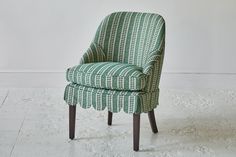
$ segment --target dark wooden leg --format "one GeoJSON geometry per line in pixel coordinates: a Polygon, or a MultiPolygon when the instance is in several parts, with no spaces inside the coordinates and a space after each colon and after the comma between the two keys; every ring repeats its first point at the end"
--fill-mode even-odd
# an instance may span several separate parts
{"type": "Polygon", "coordinates": [[[140,130],[140,114],[133,114],[133,149],[134,151],[138,151],[139,149],[139,144],[140,130]]]}
{"type": "Polygon", "coordinates": [[[153,133],[157,133],[158,131],[156,124],[155,115],[154,114],[154,110],[152,110],[148,112],[148,115],[150,123],[152,130],[153,133]]]}
{"type": "Polygon", "coordinates": [[[112,117],[113,113],[109,111],[108,112],[108,125],[112,125],[112,117]]]}
{"type": "Polygon", "coordinates": [[[76,114],[76,106],[73,106],[69,105],[69,137],[70,139],[74,139],[75,129],[76,114]]]}

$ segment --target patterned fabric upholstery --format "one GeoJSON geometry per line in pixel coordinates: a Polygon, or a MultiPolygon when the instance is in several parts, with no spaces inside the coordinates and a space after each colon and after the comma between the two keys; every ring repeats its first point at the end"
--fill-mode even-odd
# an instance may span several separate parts
{"type": "Polygon", "coordinates": [[[158,98],[158,91],[145,93],[147,92],[136,92],[126,91],[110,90],[94,88],[83,86],[81,86],[77,84],[72,83],[68,85],[67,86],[65,92],[64,98],[67,102],[68,104],[73,105],[79,104],[82,108],[89,108],[92,106],[97,110],[103,110],[107,107],[109,111],[115,112],[119,112],[123,107],[124,112],[129,113],[136,113],[147,112],[151,110],[157,106],[158,98]]]}
{"type": "Polygon", "coordinates": [[[85,53],[82,58],[79,65],[68,69],[67,74],[67,80],[72,83],[66,86],[64,98],[69,105],[75,105],[79,103],[82,107],[86,108],[93,106],[95,109],[102,110],[107,106],[109,111],[118,112],[123,107],[125,112],[130,113],[138,113],[150,111],[158,105],[159,85],[161,71],[164,54],[165,42],[165,23],[163,18],[157,14],[130,12],[117,12],[109,15],[103,20],[99,26],[94,39],[89,48],[85,53]]]}
{"type": "Polygon", "coordinates": [[[106,61],[105,56],[105,54],[100,46],[93,42],[90,46],[86,53],[84,54],[80,61],[80,64],[91,63],[99,62],[103,62],[106,61]]]}
{"type": "Polygon", "coordinates": [[[83,85],[91,87],[100,88],[110,89],[121,90],[130,90],[132,91],[141,90],[145,87],[146,81],[146,75],[142,73],[142,68],[138,67],[134,65],[116,62],[101,62],[99,63],[94,63],[82,64],[68,69],[67,74],[67,80],[70,82],[76,83],[80,85],[83,85]]]}

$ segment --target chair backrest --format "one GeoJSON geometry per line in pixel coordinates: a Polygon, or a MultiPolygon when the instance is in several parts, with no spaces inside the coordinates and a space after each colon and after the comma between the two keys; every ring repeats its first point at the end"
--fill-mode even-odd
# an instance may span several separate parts
{"type": "Polygon", "coordinates": [[[116,12],[107,16],[101,23],[95,35],[94,42],[100,46],[103,50],[106,56],[107,61],[119,62],[133,64],[142,67],[145,63],[148,54],[156,50],[161,50],[164,44],[163,44],[165,36],[165,24],[164,20],[160,15],[156,14],[149,13],[127,12],[116,12]]]}

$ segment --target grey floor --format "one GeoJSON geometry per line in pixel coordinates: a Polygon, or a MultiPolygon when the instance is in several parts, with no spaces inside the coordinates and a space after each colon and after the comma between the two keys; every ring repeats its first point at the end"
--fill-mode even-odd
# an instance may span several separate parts
{"type": "Polygon", "coordinates": [[[209,157],[215,156],[220,157],[236,157],[236,91],[230,90],[185,90],[163,89],[160,96],[160,104],[155,111],[159,133],[157,134],[152,134],[146,114],[142,114],[141,118],[140,147],[140,151],[136,153],[132,151],[132,116],[121,112],[113,115],[113,126],[107,126],[107,110],[98,112],[93,109],[86,110],[78,108],[77,113],[76,138],[73,142],[68,139],[68,106],[62,101],[63,93],[63,89],[0,89],[0,157],[70,157],[79,156],[84,157],[88,156],[109,157],[127,157],[131,156],[144,157],[179,157],[202,157],[200,156],[209,157]]]}

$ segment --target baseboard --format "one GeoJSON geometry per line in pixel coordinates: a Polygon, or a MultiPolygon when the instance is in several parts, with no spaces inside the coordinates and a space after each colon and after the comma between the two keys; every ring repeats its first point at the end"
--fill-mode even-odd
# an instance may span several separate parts
{"type": "Polygon", "coordinates": [[[163,73],[161,80],[160,86],[162,87],[169,88],[209,88],[228,89],[236,89],[236,74],[232,73],[163,73]]]}
{"type": "Polygon", "coordinates": [[[65,72],[45,72],[39,71],[41,72],[0,72],[0,88],[44,88],[65,87],[66,83],[66,81],[65,72]]]}
{"type": "MultiPolygon", "coordinates": [[[[236,89],[236,84],[235,82],[236,78],[236,74],[212,73],[179,73],[163,72],[162,75],[160,85],[161,88],[211,88],[232,89],[236,89]]],[[[48,72],[39,71],[41,72],[0,72],[0,88],[56,88],[65,87],[66,83],[65,74],[64,72],[52,72],[46,71],[48,72]]]]}

